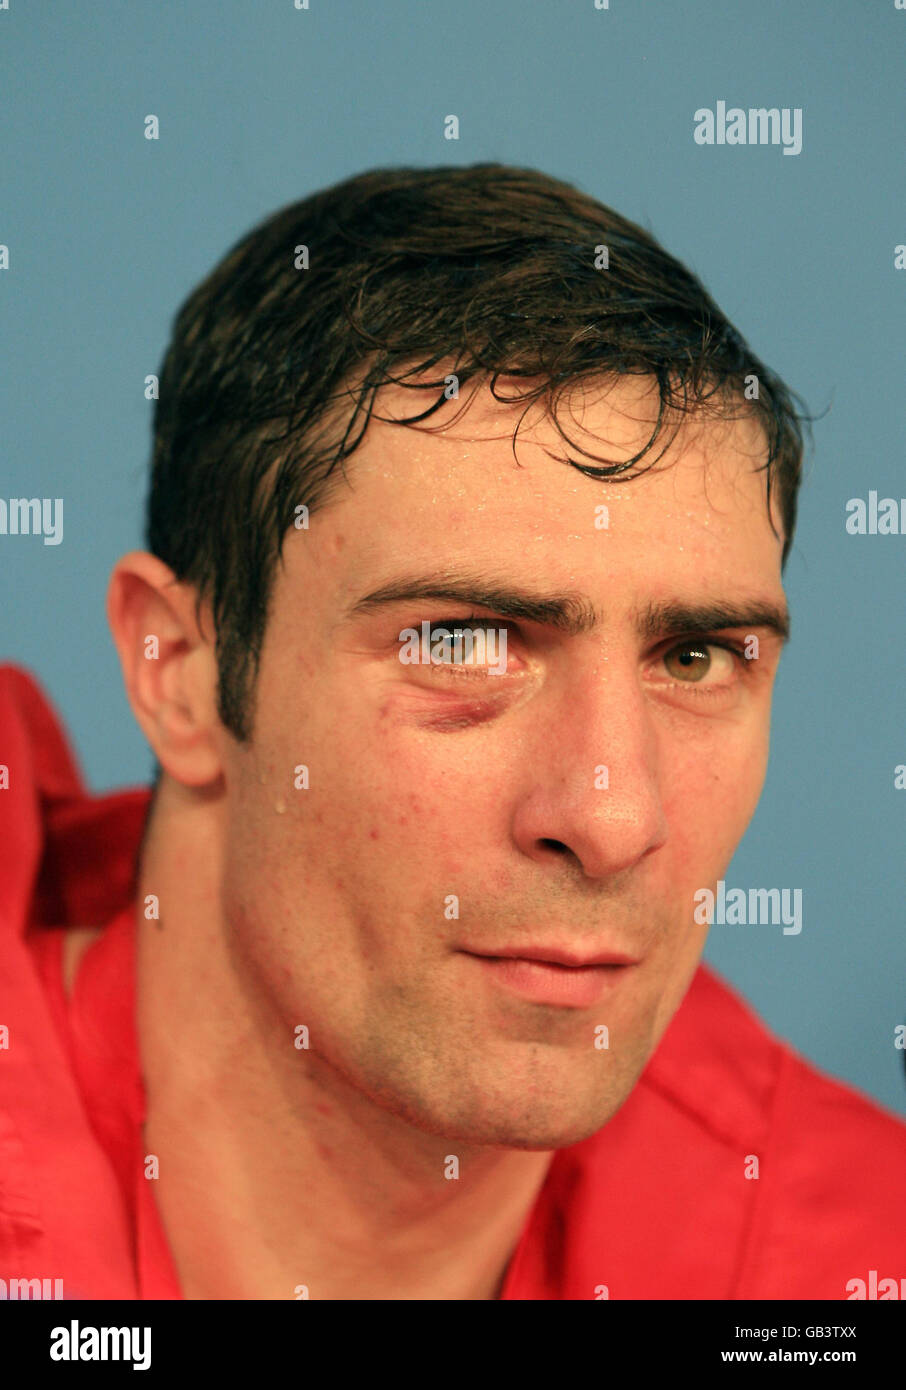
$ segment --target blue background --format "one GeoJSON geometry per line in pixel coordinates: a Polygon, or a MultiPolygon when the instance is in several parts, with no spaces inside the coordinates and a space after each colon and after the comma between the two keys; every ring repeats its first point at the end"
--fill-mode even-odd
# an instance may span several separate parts
{"type": "Polygon", "coordinates": [[[713,927],[706,956],[801,1053],[906,1115],[903,1053],[894,1049],[894,1025],[906,1021],[905,792],[894,790],[894,765],[906,762],[904,695],[906,536],[849,537],[843,526],[847,498],[906,494],[903,465],[904,272],[894,270],[894,246],[906,242],[904,168],[906,15],[890,0],[622,3],[598,11],[591,0],[311,2],[306,12],[291,2],[100,0],[40,7],[15,0],[0,15],[0,241],[11,248],[11,269],[0,273],[0,496],[64,497],[65,538],[57,548],[30,537],[1,537],[0,656],[32,669],[63,714],[91,785],[100,789],[147,780],[152,760],[127,706],[103,611],[107,576],[118,554],[140,543],[152,405],[144,399],[144,377],[158,369],[176,307],[241,233],[278,207],[371,166],[498,161],[532,166],[572,182],[646,227],[697,273],[757,353],[825,417],[819,421],[786,583],[794,626],[776,690],[772,758],[762,802],[727,875],[728,886],[802,887],[805,925],[798,938],[773,927],[713,927]],[[722,99],[729,105],[803,108],[802,153],[787,157],[780,146],[701,147],[693,141],[693,113],[722,99]],[[160,141],[144,140],[145,114],[160,117],[160,141]],[[461,139],[442,138],[447,113],[460,116],[461,139]]]}

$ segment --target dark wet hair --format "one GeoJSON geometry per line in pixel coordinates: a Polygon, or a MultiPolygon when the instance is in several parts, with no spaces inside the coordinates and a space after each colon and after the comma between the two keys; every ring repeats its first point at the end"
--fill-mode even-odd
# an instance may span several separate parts
{"type": "Polygon", "coordinates": [[[699,282],[645,230],[570,185],[529,169],[486,163],[466,167],[398,168],[366,172],[286,207],[245,235],[181,306],[160,374],[147,522],[147,546],[211,606],[216,632],[221,722],[241,741],[251,737],[254,687],[276,563],[300,502],[312,513],[329,499],[344,464],[364,435],[381,384],[437,384],[437,402],[400,422],[402,428],[425,420],[448,400],[444,381],[453,372],[461,386],[486,379],[498,395],[498,377],[533,379],[519,395],[508,380],[504,401],[542,399],[556,422],[559,397],[580,382],[628,374],[650,377],[659,387],[660,410],[651,437],[632,459],[603,460],[572,445],[591,462],[566,461],[592,478],[633,477],[668,423],[694,411],[725,416],[734,405],[764,425],[767,507],[775,493],[784,531],[783,563],[792,544],[803,456],[801,423],[813,418],[794,409],[794,394],[754,356],[699,282]],[[743,393],[756,378],[757,400],[743,393]]]}

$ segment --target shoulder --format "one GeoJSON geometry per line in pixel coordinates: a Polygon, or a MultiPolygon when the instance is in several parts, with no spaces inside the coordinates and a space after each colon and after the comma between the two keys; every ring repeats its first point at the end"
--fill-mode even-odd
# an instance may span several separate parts
{"type": "Polygon", "coordinates": [[[772,1033],[733,989],[704,965],[642,1079],[666,1103],[696,1117],[700,1133],[719,1137],[737,1163],[746,1157],[749,1177],[739,1198],[749,1208],[740,1279],[744,1297],[846,1297],[846,1283],[875,1269],[897,1278],[906,1272],[906,1122],[855,1088],[825,1073],[772,1033]]]}
{"type": "Polygon", "coordinates": [[[902,1188],[906,1165],[906,1124],[854,1089],[822,1073],[769,1030],[742,998],[711,969],[700,965],[684,999],[625,1103],[603,1127],[584,1141],[558,1153],[552,1167],[546,1246],[565,1230],[567,1256],[558,1297],[585,1298],[601,1284],[617,1299],[846,1299],[851,1282],[905,1275],[906,1211],[902,1188]]]}
{"type": "Polygon", "coordinates": [[[0,663],[0,731],[6,756],[2,759],[9,769],[8,789],[14,794],[24,786],[37,784],[57,795],[77,795],[81,789],[80,772],[67,742],[59,717],[38,682],[27,670],[10,663],[0,663]]]}
{"type": "Polygon", "coordinates": [[[86,789],[60,717],[34,677],[20,667],[0,663],[0,931],[21,935],[29,928],[102,924],[123,908],[133,893],[136,856],[145,824],[150,797],[147,787],[95,795],[86,789]]]}
{"type": "Polygon", "coordinates": [[[852,1086],[825,1073],[770,1030],[741,996],[713,970],[703,964],[642,1077],[643,1082],[699,1118],[700,1123],[735,1144],[749,1136],[760,1136],[780,1153],[814,1151],[827,1163],[867,1157],[866,1144],[879,1162],[891,1159],[902,1165],[906,1156],[906,1122],[852,1086]]]}

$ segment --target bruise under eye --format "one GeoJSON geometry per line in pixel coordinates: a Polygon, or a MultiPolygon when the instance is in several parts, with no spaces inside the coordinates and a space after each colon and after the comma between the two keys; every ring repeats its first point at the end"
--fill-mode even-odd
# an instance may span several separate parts
{"type": "Polygon", "coordinates": [[[448,710],[420,716],[417,721],[421,727],[437,732],[451,732],[480,725],[489,721],[498,713],[497,706],[491,706],[486,702],[473,702],[465,711],[461,705],[455,710],[448,710]]]}
{"type": "MultiPolygon", "coordinates": [[[[409,679],[396,685],[392,697],[384,704],[381,717],[393,716],[393,720],[427,729],[443,731],[480,725],[495,718],[512,705],[513,691],[490,678],[475,680],[469,677],[457,681],[448,677],[449,668],[445,667],[437,677],[421,675],[420,679],[409,679]]],[[[412,667],[412,671],[422,673],[424,668],[412,667]]]]}

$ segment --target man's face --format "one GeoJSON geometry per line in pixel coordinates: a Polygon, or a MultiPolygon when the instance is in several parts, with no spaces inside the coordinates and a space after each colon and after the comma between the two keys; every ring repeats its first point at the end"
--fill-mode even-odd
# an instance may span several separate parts
{"type": "MultiPolygon", "coordinates": [[[[564,453],[585,464],[539,407],[523,423],[514,460],[511,436],[523,407],[501,406],[484,388],[456,422],[456,400],[431,419],[439,434],[372,421],[337,498],[286,540],[260,665],[253,741],[242,747],[223,735],[227,808],[223,905],[231,949],[291,1038],[298,1023],[310,1029],[309,1065],[334,1088],[341,1082],[425,1131],[471,1143],[551,1150],[598,1130],[624,1102],[685,992],[701,954],[707,929],[694,923],[694,893],[721,878],[757,804],[767,763],[771,690],[782,641],[746,615],[761,606],[784,610],[780,543],[765,507],[764,441],[755,422],[687,422],[654,469],[628,481],[591,480],[561,461],[564,453]],[[401,631],[470,619],[506,631],[506,670],[494,676],[474,664],[403,664],[401,631]],[[637,962],[569,972],[563,965],[505,968],[490,958],[530,955],[619,956],[637,962]],[[739,621],[667,626],[666,607],[739,609],[739,621]],[[478,597],[365,598],[402,585],[436,591],[460,586],[478,597]],[[514,617],[493,591],[535,600],[534,617],[514,617]],[[564,601],[595,624],[575,630],[556,617],[564,601]],[[759,638],[757,658],[742,655],[749,635],[759,638]],[[304,763],[309,788],[295,786],[304,763]]],[[[624,378],[604,394],[577,396],[561,422],[569,436],[606,460],[629,457],[650,436],[651,384],[624,378]]],[[[394,387],[377,400],[381,415],[415,414],[421,397],[394,387]]]]}

